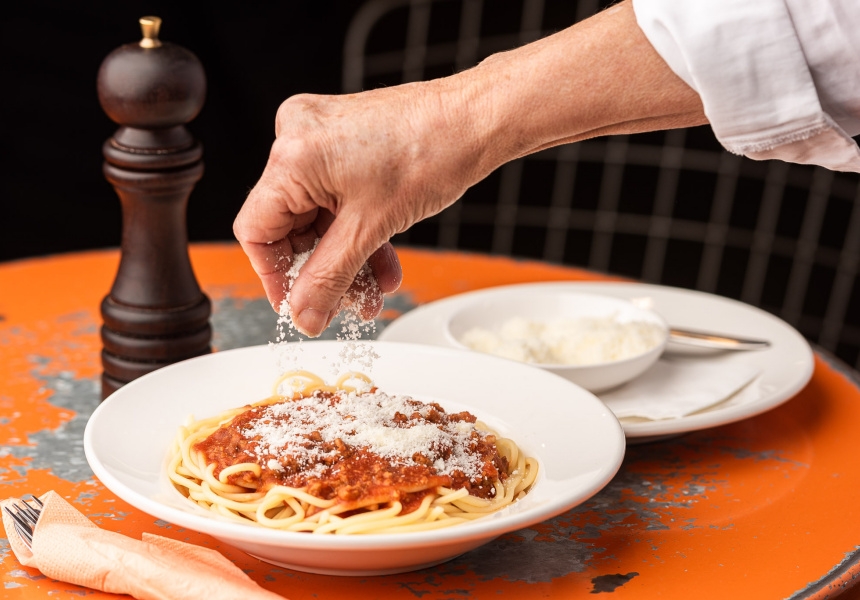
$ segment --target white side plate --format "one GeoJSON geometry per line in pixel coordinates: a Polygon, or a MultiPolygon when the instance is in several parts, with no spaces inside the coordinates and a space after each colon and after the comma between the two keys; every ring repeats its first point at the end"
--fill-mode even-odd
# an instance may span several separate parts
{"type": "Polygon", "coordinates": [[[735,364],[750,364],[760,369],[761,374],[741,391],[722,402],[700,412],[680,418],[654,421],[621,419],[625,434],[631,442],[651,440],[717,426],[745,419],[769,410],[788,400],[802,389],[811,378],[814,366],[814,357],[808,342],[792,327],[780,319],[762,310],[738,301],[706,293],[656,285],[629,283],[567,282],[548,282],[495,287],[461,294],[421,306],[405,314],[388,325],[379,336],[379,340],[417,343],[448,347],[452,344],[444,332],[449,318],[462,306],[473,302],[479,297],[547,290],[564,290],[572,292],[600,294],[631,300],[641,306],[651,308],[665,319],[670,326],[696,330],[704,330],[742,337],[768,339],[772,345],[767,349],[738,352],[697,352],[699,358],[730,368],[735,364]]]}

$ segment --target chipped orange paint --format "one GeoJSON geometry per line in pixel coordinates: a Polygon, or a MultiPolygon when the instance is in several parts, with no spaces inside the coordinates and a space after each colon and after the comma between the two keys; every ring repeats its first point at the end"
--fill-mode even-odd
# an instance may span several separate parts
{"type": "MultiPolygon", "coordinates": [[[[630,447],[621,471],[605,492],[585,505],[529,530],[536,543],[556,544],[565,536],[577,544],[568,556],[554,557],[571,565],[565,573],[533,581],[481,576],[464,563],[387,577],[339,578],[293,572],[262,563],[209,537],[161,523],[120,501],[96,480],[69,481],[31,462],[25,451],[36,433],[60,429],[77,415],[50,402],[57,392],[44,386],[47,379],[71,372],[75,381],[99,375],[98,305],[112,282],[118,253],[106,250],[0,264],[0,445],[15,451],[0,452],[0,494],[4,497],[54,489],[74,503],[100,526],[135,537],[146,531],[217,548],[266,588],[292,598],[379,598],[432,600],[455,597],[492,598],[592,598],[602,580],[617,598],[797,598],[858,600],[855,589],[839,594],[860,575],[858,564],[850,564],[829,579],[829,587],[811,588],[860,545],[860,462],[855,458],[860,412],[858,382],[818,357],[813,380],[798,396],[777,409],[745,421],[659,443],[630,447]]],[[[526,281],[596,279],[597,275],[568,267],[468,254],[400,249],[405,274],[402,292],[415,305],[472,289],[526,281]]],[[[260,299],[263,291],[240,249],[233,244],[193,245],[190,258],[202,287],[214,300],[228,298],[242,302],[260,299]]],[[[37,571],[21,567],[0,542],[0,571],[5,599],[40,598],[59,593],[82,593],[81,588],[41,578],[37,571]]],[[[513,533],[502,540],[512,548],[525,547],[523,538],[513,533]]]]}

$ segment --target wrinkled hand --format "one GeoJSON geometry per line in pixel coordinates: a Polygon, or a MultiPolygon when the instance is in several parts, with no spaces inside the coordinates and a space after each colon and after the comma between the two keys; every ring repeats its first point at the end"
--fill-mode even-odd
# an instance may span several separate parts
{"type": "Polygon", "coordinates": [[[276,118],[276,137],[264,173],[249,195],[234,223],[234,233],[261,279],[269,301],[277,311],[289,290],[289,312],[297,329],[311,336],[319,335],[343,307],[349,307],[366,320],[375,317],[382,310],[383,294],[397,290],[402,276],[399,262],[389,239],[421,219],[431,216],[456,201],[477,178],[461,144],[459,153],[451,150],[449,118],[439,85],[429,82],[342,96],[297,95],[282,103],[276,118]],[[313,248],[317,246],[290,288],[287,275],[295,255],[313,248]]]}
{"type": "Polygon", "coordinates": [[[603,135],[692,126],[707,122],[699,95],[671,70],[640,31],[630,1],[624,1],[567,29],[514,50],[493,55],[474,68],[440,79],[338,97],[299,95],[284,102],[275,121],[277,137],[264,172],[235,221],[234,232],[261,278],[269,300],[277,310],[287,293],[287,274],[295,254],[319,244],[290,290],[290,309],[294,324],[305,333],[318,336],[343,305],[349,305],[366,320],[380,312],[383,294],[397,289],[402,275],[389,238],[420,220],[437,213],[458,199],[467,188],[507,161],[552,146],[603,135]]]}

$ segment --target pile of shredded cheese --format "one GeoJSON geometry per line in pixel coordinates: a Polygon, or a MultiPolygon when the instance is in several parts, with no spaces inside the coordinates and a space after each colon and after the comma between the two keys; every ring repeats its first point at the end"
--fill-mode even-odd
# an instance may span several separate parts
{"type": "Polygon", "coordinates": [[[644,353],[658,346],[666,336],[665,330],[657,324],[643,321],[620,322],[613,316],[601,317],[589,317],[541,322],[518,317],[507,320],[496,330],[474,328],[466,331],[460,339],[461,343],[474,350],[528,363],[567,365],[590,365],[627,359],[644,353]]]}
{"type": "MultiPolygon", "coordinates": [[[[475,425],[467,421],[453,420],[440,423],[426,421],[410,422],[405,427],[394,420],[396,414],[410,415],[416,412],[425,418],[435,409],[431,404],[417,404],[408,396],[390,395],[377,391],[373,393],[340,393],[336,402],[322,401],[315,396],[267,406],[252,425],[242,430],[243,438],[256,441],[258,456],[293,456],[310,469],[324,470],[326,454],[319,444],[308,444],[309,436],[318,434],[323,442],[334,442],[338,439],[354,448],[364,448],[397,464],[416,465],[412,455],[447,449],[452,452],[447,459],[436,458],[433,465],[439,475],[451,475],[458,470],[471,480],[481,474],[481,457],[467,452],[475,425]]],[[[272,458],[267,466],[278,471],[280,464],[272,458]]]]}

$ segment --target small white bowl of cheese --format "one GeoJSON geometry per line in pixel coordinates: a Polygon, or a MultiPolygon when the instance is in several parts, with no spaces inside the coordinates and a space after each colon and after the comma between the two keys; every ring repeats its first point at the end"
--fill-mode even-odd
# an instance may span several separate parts
{"type": "Polygon", "coordinates": [[[539,291],[510,289],[503,293],[479,297],[453,313],[447,323],[446,335],[452,345],[532,364],[565,377],[589,391],[600,392],[616,387],[641,375],[655,363],[663,352],[669,336],[669,327],[658,314],[619,298],[560,290],[539,291]]]}

